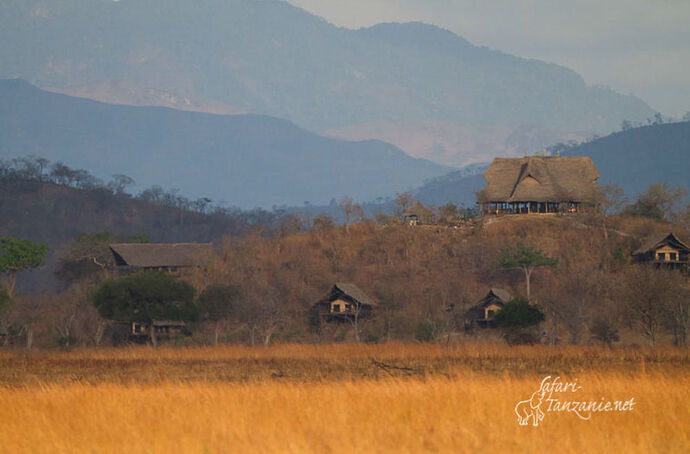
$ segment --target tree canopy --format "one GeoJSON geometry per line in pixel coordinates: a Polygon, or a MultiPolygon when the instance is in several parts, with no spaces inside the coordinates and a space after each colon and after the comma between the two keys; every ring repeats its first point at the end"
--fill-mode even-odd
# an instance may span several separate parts
{"type": "Polygon", "coordinates": [[[667,182],[651,184],[646,191],[640,195],[635,203],[629,208],[630,214],[638,216],[647,217],[660,220],[670,220],[680,205],[687,195],[686,189],[681,186],[673,188],[667,182]]]}
{"type": "Polygon", "coordinates": [[[555,269],[558,264],[558,260],[549,256],[532,246],[527,246],[520,242],[514,247],[509,246],[502,249],[498,262],[494,266],[495,269],[505,270],[520,269],[525,273],[527,300],[530,301],[530,281],[531,275],[536,267],[547,266],[555,269]]]}
{"type": "Polygon", "coordinates": [[[504,305],[496,314],[494,319],[498,327],[504,331],[504,336],[509,343],[532,343],[536,341],[536,337],[529,330],[539,325],[545,318],[544,313],[537,307],[530,304],[525,298],[517,297],[504,305]]]}
{"type": "Polygon", "coordinates": [[[115,279],[107,279],[98,286],[92,296],[93,304],[103,318],[116,321],[149,323],[155,319],[163,319],[187,321],[195,321],[200,313],[194,301],[195,290],[189,283],[175,279],[172,275],[159,271],[143,271],[138,273],[115,279]]]}
{"type": "Polygon", "coordinates": [[[71,246],[70,251],[66,256],[60,258],[55,274],[57,278],[66,283],[72,282],[82,278],[98,276],[105,270],[113,268],[114,262],[109,246],[114,243],[124,242],[131,243],[148,243],[148,237],[144,235],[134,235],[127,237],[119,237],[108,231],[90,234],[84,233],[77,236],[71,246]]]}
{"type": "Polygon", "coordinates": [[[496,314],[494,319],[497,325],[501,327],[512,328],[525,328],[537,325],[545,319],[545,315],[538,307],[529,304],[527,300],[518,296],[504,305],[496,314]]]}
{"type": "Polygon", "coordinates": [[[17,273],[22,271],[29,270],[43,266],[45,257],[49,249],[46,245],[35,243],[25,239],[8,236],[0,237],[0,273],[5,274],[9,276],[9,287],[6,291],[10,297],[13,295],[17,273]]]}

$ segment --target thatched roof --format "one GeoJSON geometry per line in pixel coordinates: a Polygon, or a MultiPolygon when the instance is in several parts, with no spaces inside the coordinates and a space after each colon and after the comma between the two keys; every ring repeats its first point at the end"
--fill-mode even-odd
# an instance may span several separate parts
{"type": "Polygon", "coordinates": [[[209,255],[212,249],[210,243],[187,243],[165,244],[143,243],[120,243],[110,245],[117,266],[127,266],[139,268],[189,267],[199,264],[205,257],[209,255]]]}
{"type": "Polygon", "coordinates": [[[577,202],[594,203],[600,194],[596,182],[600,175],[598,171],[589,157],[539,157],[533,156],[522,158],[495,158],[484,174],[486,180],[488,184],[479,194],[479,202],[577,202]]]}
{"type": "Polygon", "coordinates": [[[343,295],[363,305],[375,306],[378,304],[360,289],[357,285],[350,283],[336,283],[333,287],[331,291],[331,297],[336,296],[343,295]]]}
{"type": "Polygon", "coordinates": [[[662,246],[667,244],[677,249],[682,250],[690,251],[690,247],[684,243],[672,232],[668,232],[661,235],[654,236],[646,240],[641,247],[636,250],[632,255],[644,254],[651,252],[662,246]]]}
{"type": "Polygon", "coordinates": [[[433,212],[428,208],[419,202],[417,202],[414,206],[407,210],[401,215],[404,217],[410,217],[414,216],[421,217],[428,217],[433,216],[433,212]]]}
{"type": "Polygon", "coordinates": [[[504,289],[500,288],[491,288],[487,295],[479,301],[479,303],[473,306],[466,311],[465,318],[472,320],[484,320],[485,316],[484,309],[489,306],[496,304],[502,307],[505,304],[512,300],[512,296],[511,293],[504,289]]]}
{"type": "Polygon", "coordinates": [[[496,298],[500,300],[504,304],[512,300],[512,296],[511,293],[504,289],[500,288],[491,288],[489,293],[487,297],[493,294],[496,298]]]}

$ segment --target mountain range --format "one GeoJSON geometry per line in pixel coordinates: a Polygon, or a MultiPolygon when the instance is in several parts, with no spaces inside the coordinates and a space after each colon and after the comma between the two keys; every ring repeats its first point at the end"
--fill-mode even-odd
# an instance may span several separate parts
{"type": "Polygon", "coordinates": [[[581,139],[594,133],[608,133],[624,120],[641,121],[655,114],[641,99],[600,87],[589,87],[576,72],[550,63],[525,59],[475,45],[452,32],[423,23],[383,24],[359,30],[341,28],[280,0],[201,0],[194,2],[163,0],[62,0],[54,3],[41,0],[4,0],[0,6],[0,42],[13,44],[0,45],[0,77],[25,79],[37,85],[118,103],[143,103],[130,97],[133,92],[156,94],[166,106],[171,95],[176,98],[206,100],[195,107],[204,111],[208,105],[287,119],[302,127],[343,139],[380,139],[390,141],[413,155],[455,166],[488,160],[493,155],[522,154],[524,148],[534,150],[560,140],[581,139]],[[124,96],[120,84],[137,87],[124,96]]]}
{"type": "Polygon", "coordinates": [[[153,185],[179,189],[187,197],[207,197],[243,208],[268,207],[275,205],[300,205],[307,201],[322,204],[348,195],[356,200],[369,200],[403,191],[419,185],[426,179],[446,174],[452,168],[408,156],[395,146],[379,141],[352,142],[323,137],[300,128],[288,121],[261,115],[220,115],[182,111],[159,107],[139,107],[107,104],[41,90],[21,80],[1,80],[0,85],[0,159],[33,155],[55,162],[60,160],[71,167],[82,167],[104,180],[115,174],[126,174],[138,182],[138,189],[153,185]]]}

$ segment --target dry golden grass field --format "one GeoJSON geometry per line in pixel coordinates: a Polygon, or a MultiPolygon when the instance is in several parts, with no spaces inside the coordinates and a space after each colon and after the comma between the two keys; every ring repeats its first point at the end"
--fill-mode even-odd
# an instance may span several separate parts
{"type": "Polygon", "coordinates": [[[461,345],[455,346],[390,344],[386,345],[283,345],[266,348],[230,347],[177,349],[135,348],[23,353],[3,350],[0,357],[0,452],[154,452],[224,453],[229,452],[315,452],[319,453],[450,452],[690,452],[690,351],[673,348],[639,349],[580,347],[509,347],[501,345],[461,345]],[[515,406],[538,390],[545,375],[578,385],[567,389],[555,389],[551,397],[566,401],[635,401],[631,411],[583,412],[584,420],[572,412],[549,411],[545,400],[539,408],[545,413],[538,426],[518,424],[515,406]]]}

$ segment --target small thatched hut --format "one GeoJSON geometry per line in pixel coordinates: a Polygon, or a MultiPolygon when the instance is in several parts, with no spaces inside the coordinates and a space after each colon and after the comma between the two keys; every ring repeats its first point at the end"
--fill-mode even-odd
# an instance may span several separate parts
{"type": "Polygon", "coordinates": [[[426,207],[421,203],[417,202],[413,207],[407,210],[403,214],[403,222],[408,225],[416,225],[435,224],[435,217],[433,211],[426,207]]]}
{"type": "Polygon", "coordinates": [[[512,295],[508,291],[501,288],[491,288],[487,295],[465,313],[465,331],[471,331],[474,326],[478,326],[482,328],[490,328],[495,326],[494,319],[495,314],[508,302],[512,299],[512,295]]]}
{"type": "Polygon", "coordinates": [[[356,317],[363,318],[371,314],[377,302],[370,297],[360,289],[357,285],[350,283],[336,283],[331,289],[327,296],[315,303],[312,308],[313,316],[317,315],[326,319],[324,321],[336,321],[352,319],[356,317]]]}
{"type": "Polygon", "coordinates": [[[662,267],[672,269],[678,269],[687,272],[689,271],[690,257],[690,247],[676,236],[673,232],[669,232],[649,238],[640,248],[633,252],[633,258],[636,263],[651,263],[658,267],[662,267]]]}
{"type": "Polygon", "coordinates": [[[533,156],[522,158],[496,158],[483,175],[488,184],[477,196],[483,214],[569,213],[583,211],[595,206],[601,195],[596,182],[600,174],[589,157],[552,157],[533,156]]]}

